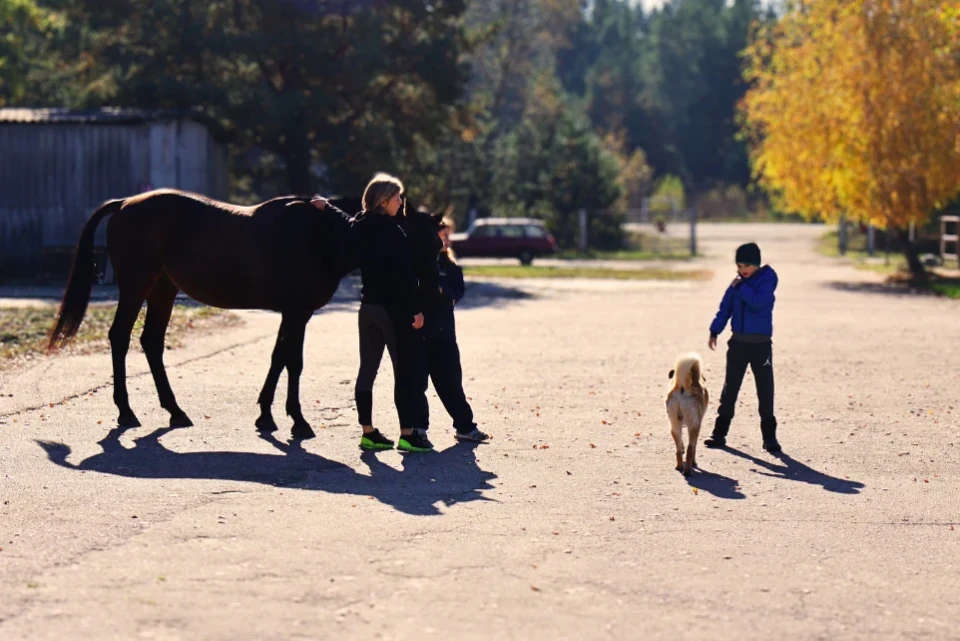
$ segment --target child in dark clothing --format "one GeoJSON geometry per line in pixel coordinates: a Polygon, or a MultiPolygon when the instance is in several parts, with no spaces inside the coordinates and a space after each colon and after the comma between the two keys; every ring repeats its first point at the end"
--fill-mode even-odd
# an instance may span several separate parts
{"type": "Polygon", "coordinates": [[[464,296],[465,289],[462,269],[456,264],[451,248],[450,234],[453,224],[445,218],[439,231],[443,246],[438,262],[441,296],[436,306],[426,312],[424,328],[426,332],[426,338],[430,377],[441,401],[454,422],[457,441],[485,442],[491,437],[479,430],[474,421],[473,413],[462,387],[462,370],[456,337],[454,311],[455,304],[464,296]]]}
{"type": "Polygon", "coordinates": [[[769,265],[761,267],[761,255],[759,247],[752,242],[739,247],[736,252],[738,275],[726,290],[718,312],[710,327],[709,349],[715,350],[718,338],[731,318],[732,336],[728,344],[725,379],[712,436],[704,441],[705,446],[713,448],[724,447],[742,382],[749,364],[754,376],[758,395],[764,449],[772,453],[779,453],[782,449],[776,438],[777,423],[774,412],[774,379],[772,361],[772,319],[778,276],[769,265]]]}

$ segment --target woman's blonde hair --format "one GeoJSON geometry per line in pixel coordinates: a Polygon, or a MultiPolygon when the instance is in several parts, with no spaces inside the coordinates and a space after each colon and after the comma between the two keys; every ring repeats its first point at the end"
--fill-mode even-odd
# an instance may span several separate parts
{"type": "Polygon", "coordinates": [[[365,188],[362,198],[362,206],[365,211],[373,213],[382,213],[381,207],[383,203],[398,194],[404,193],[404,185],[399,179],[391,175],[384,173],[377,173],[365,188]]]}
{"type": "MultiPolygon", "coordinates": [[[[451,217],[444,216],[441,221],[439,230],[449,229],[450,233],[455,233],[455,223],[451,217]]],[[[452,264],[457,264],[455,254],[452,246],[441,252],[446,254],[448,259],[452,264]]]]}

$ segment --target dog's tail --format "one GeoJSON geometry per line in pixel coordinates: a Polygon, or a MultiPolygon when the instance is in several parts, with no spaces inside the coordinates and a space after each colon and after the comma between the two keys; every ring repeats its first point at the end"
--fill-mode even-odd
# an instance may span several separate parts
{"type": "Polygon", "coordinates": [[[676,389],[693,390],[701,387],[703,379],[702,372],[702,360],[698,353],[692,352],[679,355],[673,368],[670,373],[670,378],[672,378],[672,389],[676,389]]]}

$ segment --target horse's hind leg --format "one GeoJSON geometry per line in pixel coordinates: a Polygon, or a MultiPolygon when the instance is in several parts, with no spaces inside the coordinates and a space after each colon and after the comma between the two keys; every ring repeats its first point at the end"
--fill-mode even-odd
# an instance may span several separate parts
{"type": "Polygon", "coordinates": [[[162,276],[151,291],[147,299],[147,311],[144,328],[140,340],[143,350],[148,362],[158,393],[161,406],[171,414],[170,427],[188,427],[194,424],[178,405],[168,379],[163,360],[165,345],[165,335],[171,316],[178,289],[166,276],[162,276]]]}
{"type": "Polygon", "coordinates": [[[121,288],[119,300],[113,323],[108,334],[111,346],[114,380],[114,401],[119,411],[118,427],[124,428],[139,427],[141,424],[130,407],[126,383],[126,375],[125,360],[128,352],[131,333],[145,298],[140,292],[131,293],[121,288]]]}

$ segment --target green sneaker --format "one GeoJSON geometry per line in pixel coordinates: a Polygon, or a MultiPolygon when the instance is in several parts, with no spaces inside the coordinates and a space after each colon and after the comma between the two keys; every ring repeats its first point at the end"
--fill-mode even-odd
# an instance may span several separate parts
{"type": "Polygon", "coordinates": [[[360,448],[367,450],[386,450],[393,449],[395,442],[385,437],[377,428],[371,432],[363,434],[360,443],[360,448]]]}
{"type": "Polygon", "coordinates": [[[412,452],[430,452],[434,450],[434,447],[428,439],[424,430],[414,430],[412,434],[408,435],[401,435],[398,442],[398,449],[403,451],[412,452]]]}

